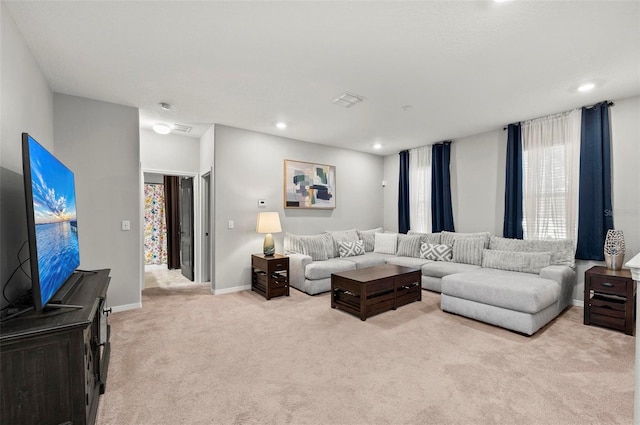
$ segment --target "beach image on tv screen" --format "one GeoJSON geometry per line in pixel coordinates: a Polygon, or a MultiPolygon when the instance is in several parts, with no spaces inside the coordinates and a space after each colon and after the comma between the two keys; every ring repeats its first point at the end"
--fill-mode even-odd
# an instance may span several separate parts
{"type": "Polygon", "coordinates": [[[43,306],[49,300],[79,265],[79,255],[74,178],[73,173],[34,140],[29,137],[30,160],[34,215],[41,298],[43,306]]]}

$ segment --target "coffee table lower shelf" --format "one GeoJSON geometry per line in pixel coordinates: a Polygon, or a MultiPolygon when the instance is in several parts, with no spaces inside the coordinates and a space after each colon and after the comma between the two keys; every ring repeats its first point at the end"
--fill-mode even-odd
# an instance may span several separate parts
{"type": "Polygon", "coordinates": [[[421,299],[421,274],[418,269],[389,265],[384,265],[332,274],[331,289],[331,307],[339,309],[357,316],[363,321],[372,316],[390,310],[394,310],[399,307],[421,299]]]}

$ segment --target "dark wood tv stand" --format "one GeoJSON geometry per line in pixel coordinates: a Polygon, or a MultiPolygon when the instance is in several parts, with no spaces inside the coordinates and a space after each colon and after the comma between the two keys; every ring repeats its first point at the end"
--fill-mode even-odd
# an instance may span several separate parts
{"type": "Polygon", "coordinates": [[[85,273],[68,304],[79,305],[81,309],[62,309],[40,312],[31,312],[9,320],[0,324],[0,424],[93,424],[96,417],[99,395],[104,392],[109,360],[110,347],[109,336],[110,328],[107,322],[106,294],[110,279],[108,269],[85,273]]]}

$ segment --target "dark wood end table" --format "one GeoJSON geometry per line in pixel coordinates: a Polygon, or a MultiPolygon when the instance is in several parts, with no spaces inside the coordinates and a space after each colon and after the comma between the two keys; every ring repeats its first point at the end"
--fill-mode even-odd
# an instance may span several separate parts
{"type": "Polygon", "coordinates": [[[584,297],[584,325],[593,324],[622,331],[629,335],[634,335],[635,311],[636,283],[632,278],[630,270],[626,269],[615,271],[599,266],[594,266],[585,272],[584,297]]]}
{"type": "Polygon", "coordinates": [[[263,254],[252,254],[252,290],[262,295],[268,300],[274,297],[286,295],[290,296],[289,287],[289,257],[278,254],[267,256],[263,254]]]}

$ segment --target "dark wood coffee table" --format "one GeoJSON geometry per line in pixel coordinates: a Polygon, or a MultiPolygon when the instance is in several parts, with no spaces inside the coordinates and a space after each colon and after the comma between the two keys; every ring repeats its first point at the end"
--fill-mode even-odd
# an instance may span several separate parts
{"type": "Polygon", "coordinates": [[[331,274],[331,307],[340,309],[360,317],[362,321],[371,316],[390,310],[394,310],[403,305],[416,301],[421,301],[421,273],[420,269],[387,264],[378,266],[370,267],[331,274]]]}

